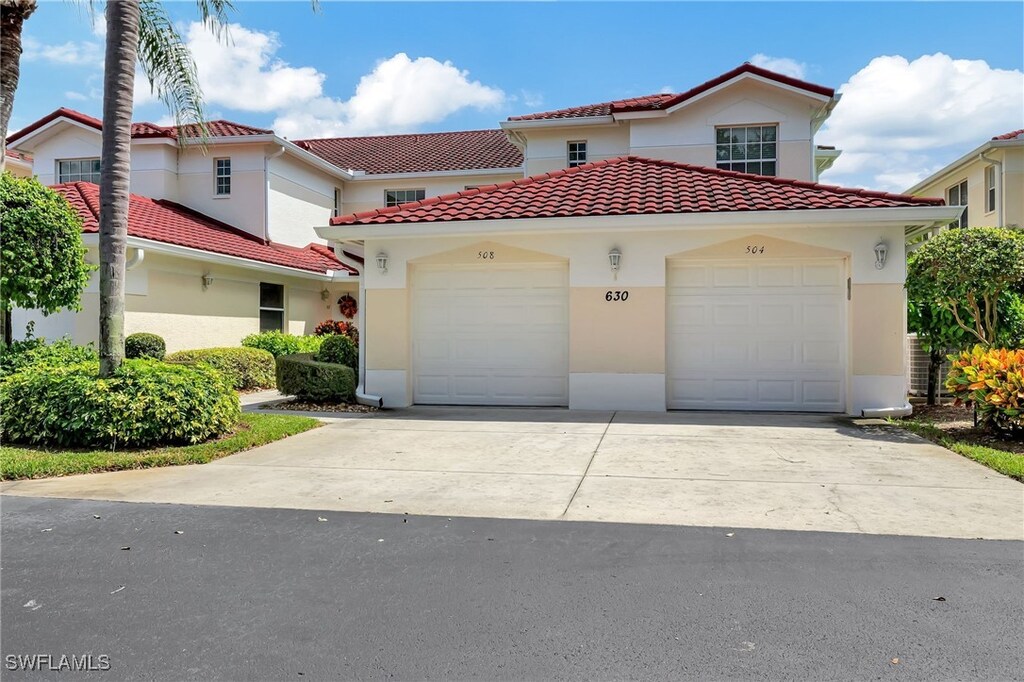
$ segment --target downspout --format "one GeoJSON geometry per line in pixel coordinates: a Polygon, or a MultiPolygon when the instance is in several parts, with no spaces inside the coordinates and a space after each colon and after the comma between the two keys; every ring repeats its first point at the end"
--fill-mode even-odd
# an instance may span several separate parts
{"type": "Polygon", "coordinates": [[[364,405],[382,408],[384,404],[383,397],[365,392],[366,372],[366,328],[365,323],[366,309],[366,290],[365,286],[366,270],[366,263],[364,262],[359,280],[359,307],[357,312],[359,336],[359,356],[358,383],[355,393],[357,403],[364,405]]]}
{"type": "Polygon", "coordinates": [[[269,230],[270,210],[269,204],[270,202],[270,177],[269,168],[271,160],[279,157],[286,151],[284,146],[280,146],[276,152],[268,156],[265,156],[264,163],[265,196],[264,209],[264,240],[270,242],[269,230]]]}
{"type": "MultiPolygon", "coordinates": [[[[1003,214],[1004,190],[1003,162],[999,160],[990,158],[986,156],[986,152],[979,152],[979,158],[990,163],[998,169],[998,178],[996,183],[997,199],[996,206],[998,227],[1004,227],[1003,214]]],[[[985,185],[986,202],[988,188],[985,185]]],[[[988,181],[984,176],[984,170],[983,173],[983,181],[988,181]]]]}
{"type": "Polygon", "coordinates": [[[131,259],[128,260],[125,265],[127,271],[133,270],[136,267],[143,262],[145,255],[145,250],[141,248],[136,248],[134,254],[131,259]]]}

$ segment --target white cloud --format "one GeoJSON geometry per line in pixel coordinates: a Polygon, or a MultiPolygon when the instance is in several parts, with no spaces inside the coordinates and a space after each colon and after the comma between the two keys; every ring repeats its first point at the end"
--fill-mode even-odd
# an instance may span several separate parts
{"type": "Polygon", "coordinates": [[[468,72],[459,69],[450,62],[440,62],[430,57],[411,58],[404,53],[400,53],[378,63],[372,72],[362,77],[352,97],[344,101],[324,96],[297,103],[279,114],[272,125],[279,134],[292,137],[378,134],[413,131],[428,123],[435,123],[464,108],[484,109],[500,106],[505,100],[505,94],[500,90],[469,79],[468,72]]]}
{"type": "Polygon", "coordinates": [[[982,60],[960,60],[938,52],[909,61],[901,56],[876,57],[839,89],[842,99],[820,133],[818,142],[838,146],[845,151],[825,177],[828,182],[869,186],[887,190],[904,190],[991,137],[1019,127],[1024,117],[1024,72],[995,69],[982,60]]]}
{"type": "Polygon", "coordinates": [[[65,99],[76,101],[85,101],[89,99],[88,95],[79,92],[73,91],[66,91],[64,94],[65,99]]]}
{"type": "Polygon", "coordinates": [[[750,58],[750,62],[754,65],[778,73],[798,79],[804,79],[807,71],[807,65],[790,58],[771,57],[762,53],[758,53],[750,58]]]}
{"type": "Polygon", "coordinates": [[[670,85],[667,84],[662,86],[659,90],[659,94],[672,94],[676,92],[674,88],[670,85]]]}
{"type": "Polygon", "coordinates": [[[93,68],[102,68],[104,58],[103,45],[97,42],[87,41],[70,41],[60,44],[45,44],[30,36],[25,36],[22,43],[23,51],[22,59],[27,62],[41,61],[63,66],[77,66],[93,68]]]}

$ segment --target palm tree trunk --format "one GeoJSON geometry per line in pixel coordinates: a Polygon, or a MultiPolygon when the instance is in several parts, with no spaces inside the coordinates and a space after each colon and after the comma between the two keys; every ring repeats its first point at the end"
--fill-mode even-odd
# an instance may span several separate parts
{"type": "Polygon", "coordinates": [[[20,76],[20,57],[22,53],[22,29],[24,21],[34,12],[37,6],[36,0],[0,0],[0,172],[6,167],[6,140],[14,99],[20,76]]]}
{"type": "Polygon", "coordinates": [[[139,0],[109,0],[105,11],[107,28],[104,76],[100,198],[99,243],[100,277],[100,337],[99,341],[100,375],[108,378],[119,368],[124,358],[124,324],[126,251],[130,181],[131,123],[140,20],[139,0]]]}

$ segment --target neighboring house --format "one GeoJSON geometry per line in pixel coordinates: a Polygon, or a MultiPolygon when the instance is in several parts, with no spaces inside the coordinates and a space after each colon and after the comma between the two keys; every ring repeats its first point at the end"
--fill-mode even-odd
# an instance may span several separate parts
{"type": "MultiPolygon", "coordinates": [[[[965,206],[964,211],[954,224],[964,226],[1024,226],[1024,129],[996,136],[941,169],[907,190],[907,194],[924,197],[941,197],[949,204],[965,206]]],[[[920,236],[920,232],[907,235],[911,241],[920,236]]]]}
{"type": "Polygon", "coordinates": [[[11,150],[6,150],[5,153],[6,158],[5,169],[9,171],[16,177],[30,177],[32,174],[32,159],[24,154],[11,150]]]}
{"type": "MultiPolygon", "coordinates": [[[[948,224],[962,208],[932,199],[818,185],[814,180],[841,152],[814,144],[814,135],[839,100],[833,90],[746,64],[686,92],[644,96],[509,118],[499,130],[287,141],[269,131],[213,121],[207,150],[177,147],[175,130],[136,123],[133,145],[134,215],[154,205],[236,236],[247,231],[262,248],[330,257],[321,243],[329,243],[338,262],[303,277],[323,284],[325,299],[296,282],[284,284],[285,311],[268,322],[306,331],[339,292],[358,285],[361,337],[360,393],[383,396],[385,406],[432,404],[545,405],[625,410],[742,409],[894,414],[906,410],[904,233],[948,224]],[[226,177],[231,197],[217,198],[226,177]]],[[[147,326],[177,335],[180,325],[217,329],[218,305],[245,320],[184,344],[236,343],[240,333],[266,326],[256,315],[259,289],[269,262],[246,251],[248,280],[230,298],[218,299],[218,272],[178,319],[170,317],[171,286],[200,287],[206,255],[158,252],[152,230],[171,243],[181,230],[166,216],[153,216],[146,225],[134,221],[134,239],[158,253],[167,281],[149,275],[129,305],[131,331],[147,326]]],[[[64,109],[13,136],[12,147],[35,156],[35,171],[50,183],[95,179],[63,177],[65,162],[98,157],[98,121],[64,109]]],[[[196,251],[211,251],[205,236],[196,251]]]]}

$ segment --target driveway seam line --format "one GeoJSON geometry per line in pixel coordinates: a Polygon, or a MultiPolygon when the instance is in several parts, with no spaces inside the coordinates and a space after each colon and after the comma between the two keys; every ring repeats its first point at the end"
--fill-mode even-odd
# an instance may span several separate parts
{"type": "Polygon", "coordinates": [[[564,518],[572,504],[583,482],[586,478],[607,433],[614,421],[617,411],[614,411],[611,416],[596,446],[586,467],[565,508],[559,518],[564,518]]]}
{"type": "MultiPolygon", "coordinates": [[[[593,474],[597,478],[610,478],[679,481],[703,481],[721,483],[761,483],[785,485],[818,485],[823,487],[830,485],[914,488],[973,491],[994,491],[1001,492],[1006,487],[971,487],[927,485],[913,485],[894,483],[864,483],[833,481],[802,481],[763,479],[742,479],[691,477],[651,476],[612,474],[593,474]]],[[[1014,480],[1006,476],[1008,480],[1014,480]]]]}

